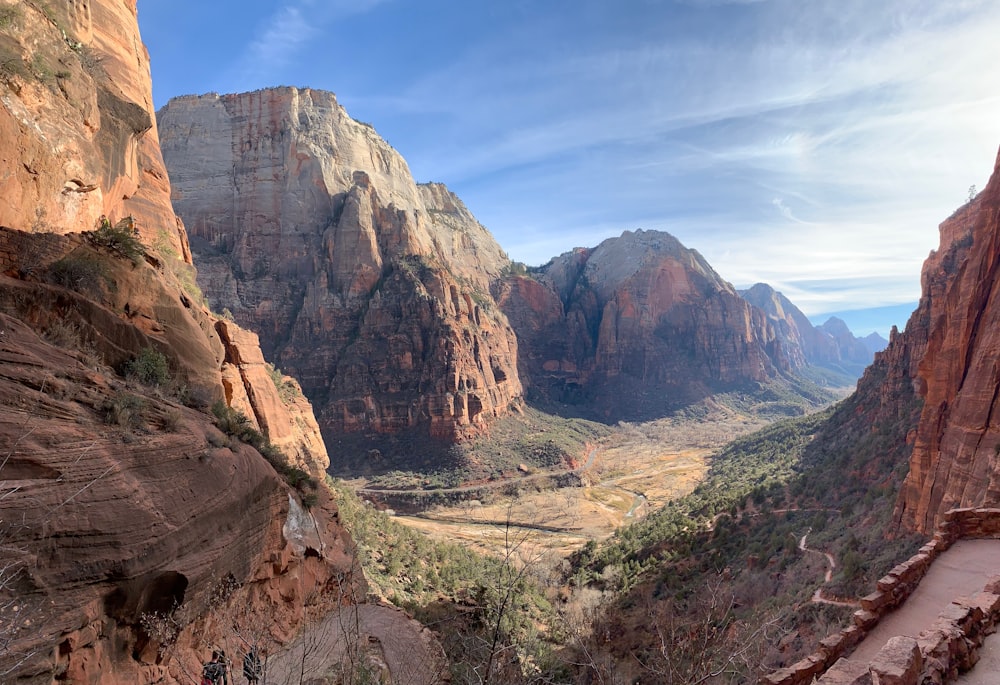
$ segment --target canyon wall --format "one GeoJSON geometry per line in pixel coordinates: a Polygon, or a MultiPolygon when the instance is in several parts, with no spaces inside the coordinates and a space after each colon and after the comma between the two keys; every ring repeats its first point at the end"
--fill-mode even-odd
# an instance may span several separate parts
{"type": "Polygon", "coordinates": [[[324,435],[423,435],[449,442],[478,434],[520,399],[521,388],[516,369],[517,342],[510,325],[489,296],[489,285],[510,263],[492,237],[453,194],[440,184],[416,185],[403,158],[368,125],[352,119],[328,91],[276,87],[252,93],[175,98],[158,113],[164,156],[171,170],[174,205],[186,223],[199,264],[199,281],[217,310],[229,310],[237,322],[258,332],[264,352],[294,377],[317,406],[324,435]]]}
{"type": "Polygon", "coordinates": [[[863,339],[857,338],[840,318],[832,317],[816,328],[799,309],[783,295],[764,283],[758,283],[750,288],[739,292],[744,299],[765,312],[773,325],[793,368],[798,371],[809,365],[828,370],[844,377],[844,382],[859,378],[874,359],[874,353],[883,350],[887,342],[875,333],[863,339]]]}
{"type": "Polygon", "coordinates": [[[927,259],[922,271],[923,294],[903,336],[916,339],[922,348],[916,371],[919,392],[924,404],[915,435],[909,472],[897,502],[896,519],[902,527],[929,533],[946,510],[957,507],[995,506],[1000,500],[1000,418],[997,398],[1000,391],[1000,373],[997,361],[1000,344],[996,331],[1000,329],[1000,177],[995,169],[988,186],[973,200],[940,225],[940,248],[927,259]]]}
{"type": "Polygon", "coordinates": [[[0,139],[0,430],[6,452],[0,464],[2,563],[0,619],[6,635],[0,654],[4,682],[188,682],[211,647],[233,635],[223,616],[238,607],[268,620],[260,637],[277,646],[298,631],[308,611],[364,589],[354,574],[350,537],[336,522],[336,510],[324,493],[311,494],[291,488],[257,451],[215,427],[208,410],[215,399],[246,412],[249,423],[286,452],[292,465],[319,475],[329,463],[308,402],[294,393],[294,382],[269,373],[254,336],[211,314],[196,287],[186,233],[170,207],[170,185],[159,150],[146,52],[139,35],[134,0],[0,3],[0,139]],[[157,634],[144,622],[151,615],[171,616],[167,633],[157,634]],[[103,223],[102,215],[122,230],[88,233],[103,223]],[[153,367],[135,372],[144,357],[153,367]]]}

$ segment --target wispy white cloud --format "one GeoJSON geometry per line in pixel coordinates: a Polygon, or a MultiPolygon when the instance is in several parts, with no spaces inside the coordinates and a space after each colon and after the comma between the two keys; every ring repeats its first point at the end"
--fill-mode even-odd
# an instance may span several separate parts
{"type": "Polygon", "coordinates": [[[291,0],[283,3],[263,21],[235,63],[230,74],[223,80],[237,89],[258,88],[276,84],[273,79],[303,57],[303,53],[323,36],[324,32],[333,22],[368,12],[392,0],[291,0]]]}

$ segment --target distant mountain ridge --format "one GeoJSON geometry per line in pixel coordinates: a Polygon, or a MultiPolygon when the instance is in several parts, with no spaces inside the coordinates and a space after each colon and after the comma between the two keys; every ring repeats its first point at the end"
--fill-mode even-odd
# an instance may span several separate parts
{"type": "Polygon", "coordinates": [[[873,361],[874,353],[883,350],[888,343],[875,332],[863,339],[855,336],[841,319],[832,317],[820,326],[814,327],[807,317],[787,298],[767,284],[759,283],[738,293],[750,303],[766,312],[776,329],[796,370],[802,371],[806,366],[819,367],[837,375],[830,379],[835,381],[838,375],[844,384],[853,384],[873,361]]]}

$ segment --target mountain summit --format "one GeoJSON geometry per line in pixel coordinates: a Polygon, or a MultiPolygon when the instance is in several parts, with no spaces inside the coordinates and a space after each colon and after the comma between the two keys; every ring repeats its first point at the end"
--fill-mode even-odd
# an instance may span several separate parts
{"type": "Polygon", "coordinates": [[[277,88],[236,95],[188,97],[171,100],[158,114],[164,158],[172,173],[175,209],[189,227],[201,283],[216,311],[229,310],[238,322],[258,331],[264,351],[301,382],[304,392],[316,403],[325,435],[417,435],[450,441],[474,436],[520,401],[521,387],[516,368],[517,341],[503,313],[492,303],[488,286],[510,264],[506,254],[453,194],[440,184],[416,185],[403,158],[368,125],[352,119],[329,92],[290,88],[277,88]]]}

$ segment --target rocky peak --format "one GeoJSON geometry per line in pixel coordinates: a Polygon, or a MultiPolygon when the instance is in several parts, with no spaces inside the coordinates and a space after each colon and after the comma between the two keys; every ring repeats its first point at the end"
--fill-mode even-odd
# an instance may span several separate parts
{"type": "Polygon", "coordinates": [[[763,312],[750,306],[694,251],[686,248],[670,234],[654,231],[626,231],[621,237],[607,240],[592,249],[578,249],[560,256],[528,276],[513,276],[498,288],[498,299],[528,352],[522,359],[522,375],[530,380],[534,391],[553,400],[596,403],[607,416],[620,419],[654,415],[718,388],[764,382],[791,366],[763,312]]]}
{"type": "Polygon", "coordinates": [[[844,385],[858,378],[872,361],[874,352],[862,339],[856,338],[842,319],[832,317],[820,327],[814,327],[808,319],[792,302],[767,284],[759,283],[749,289],[740,291],[740,295],[750,303],[764,311],[774,325],[793,367],[800,370],[807,365],[815,366],[834,372],[844,385]]]}
{"type": "Polygon", "coordinates": [[[883,350],[888,346],[889,342],[877,332],[874,332],[860,339],[868,350],[874,355],[874,354],[883,350]]]}
{"type": "Polygon", "coordinates": [[[403,159],[369,126],[351,119],[331,93],[306,89],[278,88],[236,95],[188,97],[173,100],[158,113],[164,153],[173,180],[175,208],[188,225],[199,264],[199,281],[215,308],[230,310],[236,320],[258,332],[264,350],[301,381],[304,392],[320,406],[320,423],[328,438],[346,432],[388,435],[411,433],[454,441],[481,432],[521,394],[516,366],[517,342],[502,312],[491,301],[488,284],[510,265],[506,255],[456,196],[439,184],[416,185],[403,159]]]}

